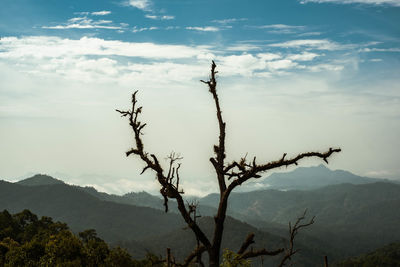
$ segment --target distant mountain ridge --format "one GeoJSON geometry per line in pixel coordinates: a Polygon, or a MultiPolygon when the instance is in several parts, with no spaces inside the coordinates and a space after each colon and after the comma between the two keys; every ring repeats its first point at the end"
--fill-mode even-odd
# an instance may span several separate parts
{"type": "Polygon", "coordinates": [[[290,172],[282,173],[274,173],[262,180],[259,184],[259,189],[295,190],[308,190],[315,189],[330,185],[334,185],[343,183],[358,184],[363,184],[383,181],[387,181],[389,180],[371,178],[359,176],[347,171],[341,170],[331,170],[322,164],[321,165],[312,167],[300,167],[290,172]]]}
{"type": "MultiPolygon", "coordinates": [[[[90,186],[85,186],[85,187],[74,185],[70,185],[77,189],[85,192],[101,200],[105,201],[109,201],[121,204],[125,204],[143,207],[147,207],[155,209],[164,211],[163,200],[159,197],[155,196],[144,191],[140,192],[130,192],[123,195],[115,195],[97,191],[94,187],[90,186]]],[[[28,186],[41,186],[45,185],[66,184],[62,181],[47,175],[38,174],[29,178],[16,182],[15,184],[23,185],[28,186]]],[[[206,206],[200,204],[198,208],[203,216],[213,216],[217,209],[206,206]]],[[[170,200],[169,205],[169,211],[175,213],[179,213],[176,202],[170,200]]],[[[191,197],[187,198],[191,200],[191,197]]]]}
{"type": "MultiPolygon", "coordinates": [[[[146,192],[132,192],[125,194],[121,196],[97,191],[94,187],[89,186],[81,187],[83,186],[72,185],[72,186],[89,194],[97,198],[102,200],[115,202],[117,203],[134,205],[138,206],[149,207],[158,209],[162,209],[162,202],[161,198],[157,197],[146,192]]],[[[17,184],[27,186],[42,186],[47,185],[66,184],[61,180],[57,179],[51,176],[43,174],[37,174],[33,176],[19,181],[14,183],[17,184]]]]}
{"type": "MultiPolygon", "coordinates": [[[[298,213],[307,209],[309,214],[316,216],[316,221],[313,226],[314,232],[310,234],[323,240],[329,240],[336,246],[340,245],[343,252],[353,255],[368,251],[391,242],[400,241],[400,231],[398,227],[400,220],[400,185],[386,182],[371,183],[358,185],[350,184],[330,185],[322,188],[311,190],[298,190],[282,191],[271,189],[242,193],[232,193],[228,205],[228,215],[239,214],[240,218],[245,218],[259,227],[269,231],[275,232],[280,230],[269,223],[275,223],[278,227],[285,224],[289,221],[293,221],[298,213]],[[353,242],[357,242],[356,247],[353,242]]],[[[219,197],[217,194],[212,194],[199,200],[202,204],[215,206],[219,197]]]]}
{"type": "Polygon", "coordinates": [[[24,209],[28,209],[41,216],[50,216],[56,220],[64,221],[69,224],[74,231],[80,231],[91,228],[96,229],[101,237],[110,242],[114,242],[125,239],[130,239],[141,238],[147,235],[157,235],[183,226],[182,219],[175,214],[170,213],[166,214],[160,210],[150,208],[105,201],[100,199],[85,192],[78,187],[65,184],[39,185],[35,186],[26,186],[15,183],[0,181],[0,210],[6,209],[10,212],[19,212],[24,209]],[[163,225],[164,229],[159,226],[163,225]]]}
{"type": "MultiPolygon", "coordinates": [[[[251,187],[251,183],[242,185],[245,189],[248,185],[252,189],[251,191],[267,189],[286,190],[310,190],[332,185],[344,183],[357,184],[364,184],[385,181],[400,184],[399,181],[366,177],[356,175],[348,171],[342,170],[332,170],[321,164],[317,166],[307,167],[299,167],[290,172],[278,173],[273,173],[269,176],[258,180],[249,180],[252,182],[257,184],[257,187],[251,187]]],[[[97,191],[94,187],[84,187],[78,186],[89,193],[101,198],[110,200],[110,196],[127,198],[123,200],[112,199],[115,201],[125,203],[134,200],[140,200],[139,202],[143,203],[147,202],[146,206],[155,208],[162,202],[161,198],[150,194],[146,192],[130,192],[121,196],[97,191]]],[[[16,182],[18,184],[31,186],[57,184],[63,184],[64,182],[60,180],[44,174],[37,174],[29,178],[16,182]]]]}
{"type": "Polygon", "coordinates": [[[158,209],[160,210],[163,209],[163,203],[161,198],[157,197],[146,192],[132,192],[125,194],[121,196],[97,191],[94,187],[85,187],[75,186],[83,191],[100,199],[106,201],[110,201],[123,204],[127,204],[158,209]]]}
{"type": "Polygon", "coordinates": [[[52,177],[48,175],[42,174],[37,174],[33,176],[32,177],[21,180],[15,183],[22,185],[29,186],[51,185],[56,184],[65,184],[64,182],[58,179],[52,177]]]}
{"type": "MultiPolygon", "coordinates": [[[[165,253],[165,247],[175,247],[175,253],[181,261],[194,247],[190,246],[195,240],[191,230],[187,229],[181,216],[173,213],[166,213],[162,211],[146,207],[141,207],[102,200],[97,197],[86,192],[79,187],[65,184],[57,184],[28,186],[4,181],[0,181],[0,210],[7,210],[13,213],[26,209],[30,210],[40,216],[50,216],[55,220],[66,222],[75,233],[87,229],[95,229],[100,237],[112,243],[117,243],[129,249],[135,257],[144,257],[148,250],[159,255],[165,253]],[[181,232],[185,232],[185,240],[180,236],[181,232]]],[[[256,231],[254,227],[232,218],[227,218],[225,246],[230,249],[237,251],[239,242],[243,242],[249,231],[256,231]]],[[[285,242],[284,237],[280,237],[257,230],[258,237],[256,239],[258,244],[268,244],[269,248],[280,246],[285,242]]],[[[303,254],[299,254],[298,259],[304,259],[305,263],[317,261],[320,254],[326,253],[321,251],[317,254],[299,241],[299,246],[303,248],[303,254]]],[[[211,233],[213,222],[212,218],[204,216],[200,220],[205,222],[206,232],[211,233]]],[[[310,266],[307,264],[302,264],[298,266],[310,266]]]]}
{"type": "MultiPolygon", "coordinates": [[[[316,223],[300,235],[299,244],[305,244],[305,251],[320,251],[322,247],[332,260],[347,256],[352,256],[367,252],[390,242],[400,241],[400,231],[397,226],[400,221],[400,184],[374,181],[378,179],[361,177],[342,171],[332,171],[323,166],[309,168],[300,168],[287,174],[271,175],[272,181],[281,175],[284,182],[293,172],[298,176],[292,176],[306,184],[313,179],[325,179],[320,177],[325,173],[336,174],[340,179],[332,177],[325,180],[341,182],[345,176],[351,182],[361,184],[341,183],[316,188],[318,189],[284,190],[267,189],[249,192],[233,192],[229,202],[228,215],[252,225],[248,226],[234,219],[229,220],[244,231],[257,228],[264,233],[270,232],[282,238],[287,238],[287,223],[295,220],[306,208],[310,216],[316,216],[316,223]],[[308,175],[311,171],[316,175],[308,175]]],[[[123,242],[137,256],[143,256],[148,249],[161,254],[160,247],[152,243],[163,244],[170,242],[177,248],[188,245],[182,240],[178,240],[184,224],[180,215],[172,213],[164,214],[162,199],[144,192],[127,194],[120,196],[99,192],[92,187],[84,187],[68,185],[57,179],[43,175],[37,175],[13,184],[0,180],[0,209],[7,209],[12,212],[18,212],[27,208],[40,215],[50,216],[57,220],[65,221],[76,231],[91,228],[96,229],[101,237],[111,242],[123,242]]],[[[219,195],[213,194],[197,199],[200,205],[201,221],[213,221],[206,216],[212,216],[216,211],[219,195]]],[[[170,201],[170,210],[176,212],[176,203],[170,201]]],[[[229,244],[233,244],[233,236],[227,233],[229,244]]]]}

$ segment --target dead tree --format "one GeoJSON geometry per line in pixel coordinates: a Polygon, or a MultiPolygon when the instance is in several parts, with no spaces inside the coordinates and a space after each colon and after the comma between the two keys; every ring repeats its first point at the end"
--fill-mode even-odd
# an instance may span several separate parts
{"type": "MultiPolygon", "coordinates": [[[[238,161],[226,162],[226,150],[225,146],[226,130],[225,132],[226,124],[223,118],[217,91],[216,68],[216,64],[212,60],[210,79],[206,81],[200,80],[209,87],[208,88],[214,100],[219,130],[219,143],[213,146],[215,155],[209,159],[215,170],[218,183],[220,199],[216,215],[214,217],[214,230],[211,238],[207,237],[203,231],[192,217],[189,208],[185,204],[183,197],[184,192],[179,186],[180,179],[179,175],[180,161],[180,156],[172,152],[168,158],[169,162],[168,171],[165,173],[156,155],[145,152],[142,140],[142,132],[146,124],[140,121],[139,116],[142,111],[142,107],[137,105],[137,91],[132,94],[132,109],[125,111],[117,110],[123,117],[127,117],[134,134],[135,146],[126,152],[126,156],[136,155],[146,164],[141,173],[150,170],[154,172],[161,187],[160,192],[164,199],[165,212],[168,212],[168,199],[175,199],[179,210],[180,214],[201,244],[200,246],[196,247],[180,266],[187,266],[200,254],[207,252],[209,259],[209,266],[215,267],[219,266],[221,246],[229,196],[234,189],[249,180],[260,178],[262,173],[282,167],[297,165],[301,159],[314,157],[323,159],[328,164],[328,159],[333,153],[340,152],[340,148],[330,148],[324,152],[310,152],[302,153],[288,159],[286,153],[278,160],[265,163],[258,163],[255,156],[251,161],[247,161],[246,157],[242,158],[238,161]]],[[[250,244],[254,243],[254,235],[250,234],[244,242],[238,252],[244,258],[251,258],[266,255],[278,255],[286,252],[287,259],[283,261],[282,265],[296,252],[280,249],[271,251],[266,249],[252,250],[248,250],[250,244]]],[[[300,228],[297,222],[291,231],[291,236],[294,236],[300,228]]]]}
{"type": "MultiPolygon", "coordinates": [[[[197,211],[198,205],[198,201],[193,201],[190,203],[188,203],[189,213],[192,213],[193,215],[193,219],[194,223],[197,223],[197,218],[200,218],[201,216],[202,215],[198,215],[197,211]]],[[[196,259],[197,266],[199,266],[204,267],[204,263],[202,261],[201,253],[197,254],[196,259]]],[[[200,241],[196,236],[196,249],[199,249],[201,245],[200,242],[200,241]]]]}
{"type": "Polygon", "coordinates": [[[278,267],[282,267],[285,266],[286,262],[290,260],[292,256],[298,252],[299,250],[294,248],[294,240],[300,229],[308,226],[314,223],[315,215],[309,222],[301,224],[303,223],[301,222],[305,219],[306,213],[308,211],[304,211],[304,213],[299,217],[297,219],[294,225],[292,225],[289,221],[289,237],[290,235],[289,243],[289,247],[285,249],[284,250],[284,255],[281,260],[278,266],[278,267]]]}

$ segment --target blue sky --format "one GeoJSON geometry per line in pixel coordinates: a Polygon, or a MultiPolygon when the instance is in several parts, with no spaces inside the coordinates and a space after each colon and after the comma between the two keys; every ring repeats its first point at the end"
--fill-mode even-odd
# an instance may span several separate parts
{"type": "MultiPolygon", "coordinates": [[[[183,153],[187,187],[195,188],[189,193],[204,194],[213,188],[212,170],[208,160],[216,138],[216,125],[211,99],[203,85],[197,81],[208,77],[210,60],[214,59],[218,65],[220,93],[228,128],[228,150],[231,160],[248,153],[266,161],[277,159],[285,152],[294,154],[307,150],[322,150],[331,146],[342,147],[344,152],[332,159],[330,167],[349,170],[361,175],[399,179],[398,155],[400,128],[400,0],[315,0],[245,1],[119,0],[109,1],[3,0],[0,12],[0,157],[0,178],[12,180],[37,172],[52,174],[74,183],[94,185],[101,190],[118,193],[142,190],[156,191],[156,184],[148,176],[138,177],[141,164],[138,160],[123,158],[123,152],[131,146],[129,129],[113,110],[129,106],[130,92],[140,89],[139,97],[145,108],[144,118],[149,124],[145,138],[149,150],[163,156],[174,150],[183,153]]],[[[320,162],[308,161],[304,165],[314,165],[320,162]]]]}

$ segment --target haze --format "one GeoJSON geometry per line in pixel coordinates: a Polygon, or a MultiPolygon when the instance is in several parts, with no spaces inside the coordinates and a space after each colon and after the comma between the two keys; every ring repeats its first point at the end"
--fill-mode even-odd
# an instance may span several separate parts
{"type": "MultiPolygon", "coordinates": [[[[257,156],[259,162],[279,159],[285,152],[291,155],[310,150],[323,151],[330,147],[341,147],[343,152],[330,159],[330,169],[344,169],[363,176],[398,179],[400,175],[398,156],[400,129],[400,28],[400,5],[395,1],[344,0],[330,1],[252,1],[251,5],[242,1],[163,1],[140,0],[120,1],[20,1],[4,0],[0,12],[0,178],[12,181],[37,173],[46,173],[71,183],[94,186],[99,190],[115,193],[144,190],[157,193],[158,188],[151,174],[139,176],[143,163],[132,157],[126,158],[124,152],[130,148],[133,140],[128,124],[114,109],[129,109],[131,93],[138,89],[139,104],[144,106],[143,119],[148,125],[144,137],[146,151],[157,154],[161,158],[171,151],[180,152],[183,157],[182,176],[186,193],[202,195],[213,191],[215,183],[209,158],[217,138],[217,123],[211,95],[199,80],[208,78],[211,60],[215,60],[219,71],[218,86],[224,117],[227,123],[228,159],[257,156]]],[[[302,166],[317,165],[320,161],[305,161],[302,166]]]]}

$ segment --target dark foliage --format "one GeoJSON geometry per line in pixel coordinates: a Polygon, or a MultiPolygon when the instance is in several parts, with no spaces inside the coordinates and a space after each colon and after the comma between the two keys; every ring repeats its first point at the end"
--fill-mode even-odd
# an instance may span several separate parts
{"type": "MultiPolygon", "coordinates": [[[[232,193],[229,209],[239,218],[247,218],[252,223],[268,232],[273,232],[282,236],[286,236],[287,230],[283,225],[289,220],[293,220],[297,211],[308,208],[309,213],[316,215],[316,221],[311,230],[305,229],[298,239],[311,246],[324,247],[329,253],[330,258],[346,257],[361,254],[395,241],[400,240],[400,230],[398,226],[400,221],[400,213],[395,211],[400,209],[400,185],[392,183],[381,182],[358,185],[347,184],[333,185],[314,190],[304,191],[295,190],[291,191],[264,190],[245,193],[232,193]]],[[[219,196],[213,194],[199,200],[204,204],[212,205],[219,196]]]]}
{"type": "MultiPolygon", "coordinates": [[[[310,214],[316,214],[315,223],[311,230],[306,229],[299,235],[296,243],[300,251],[294,259],[296,266],[315,266],[321,264],[321,255],[327,255],[331,261],[367,252],[400,239],[398,225],[400,213],[392,211],[400,209],[400,185],[384,183],[373,183],[362,185],[353,185],[349,184],[337,185],[309,191],[289,191],[285,192],[273,190],[259,191],[248,193],[232,193],[228,214],[249,224],[228,217],[221,246],[237,252],[248,233],[255,232],[255,249],[266,247],[273,249],[283,246],[288,238],[287,221],[295,221],[300,211],[307,207],[310,214]],[[248,224],[259,227],[261,232],[248,224]]],[[[196,244],[196,239],[191,234],[189,229],[183,230],[183,225],[178,223],[180,219],[177,215],[165,213],[147,208],[139,208],[132,205],[124,205],[102,201],[110,195],[102,193],[103,197],[94,197],[96,193],[90,194],[76,186],[54,184],[50,186],[26,186],[0,181],[0,209],[7,209],[13,213],[28,208],[37,214],[50,216],[56,220],[65,221],[75,233],[90,228],[96,229],[99,236],[108,242],[116,242],[128,250],[134,258],[143,258],[148,250],[158,255],[165,255],[165,248],[170,247],[177,260],[183,260],[196,244]],[[153,224],[147,222],[138,216],[163,223],[153,224]],[[165,216],[176,219],[164,220],[165,216]]],[[[213,221],[208,215],[217,209],[209,207],[210,212],[203,208],[205,204],[213,205],[215,194],[199,200],[204,205],[200,207],[201,217],[199,223],[209,238],[212,234],[213,221]]],[[[265,257],[263,266],[269,266],[265,257]]],[[[159,204],[162,209],[162,200],[159,204]]]]}
{"type": "Polygon", "coordinates": [[[393,243],[381,248],[367,254],[361,256],[348,259],[340,262],[333,265],[335,267],[375,267],[379,266],[384,267],[400,267],[400,243],[393,243]]]}
{"type": "Polygon", "coordinates": [[[127,252],[119,247],[111,248],[101,239],[97,235],[95,230],[89,230],[79,233],[79,237],[75,236],[69,229],[65,223],[53,222],[51,218],[45,216],[40,219],[28,210],[12,215],[5,209],[0,215],[0,266],[90,266],[119,266],[123,267],[150,266],[156,266],[158,258],[151,255],[148,258],[141,261],[134,260],[127,252]]]}
{"type": "Polygon", "coordinates": [[[174,229],[183,225],[178,217],[174,214],[166,214],[159,210],[131,205],[123,204],[102,200],[85,192],[78,187],[62,184],[34,186],[23,186],[16,184],[0,181],[0,208],[9,210],[11,212],[17,212],[23,209],[28,209],[41,216],[46,215],[50,216],[56,220],[65,222],[75,231],[82,231],[89,228],[96,230],[100,237],[109,242],[113,242],[124,240],[139,239],[151,235],[158,235],[174,229]]]}

